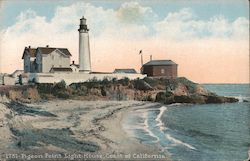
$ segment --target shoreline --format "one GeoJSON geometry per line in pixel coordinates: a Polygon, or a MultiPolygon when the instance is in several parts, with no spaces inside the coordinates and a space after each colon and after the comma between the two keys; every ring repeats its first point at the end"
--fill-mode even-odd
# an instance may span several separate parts
{"type": "MultiPolygon", "coordinates": [[[[18,109],[12,108],[16,106],[9,103],[0,104],[0,119],[5,121],[7,123],[0,127],[0,139],[0,144],[5,143],[5,146],[0,146],[0,151],[3,157],[6,151],[13,153],[35,154],[48,153],[62,154],[66,153],[84,155],[102,155],[106,159],[120,160],[129,155],[129,160],[135,160],[142,159],[144,153],[150,156],[162,156],[159,148],[142,144],[137,140],[129,136],[123,129],[123,121],[130,111],[134,108],[146,105],[148,103],[137,101],[91,101],[69,100],[53,100],[53,101],[31,104],[25,104],[18,109]],[[20,112],[20,108],[24,108],[22,112],[20,112]],[[30,110],[31,107],[34,111],[30,110]],[[13,106],[8,108],[7,106],[13,106]]],[[[163,160],[169,160],[167,155],[163,160]]],[[[160,159],[151,159],[152,160],[162,160],[160,159]]],[[[66,158],[61,158],[62,160],[66,158]]]]}

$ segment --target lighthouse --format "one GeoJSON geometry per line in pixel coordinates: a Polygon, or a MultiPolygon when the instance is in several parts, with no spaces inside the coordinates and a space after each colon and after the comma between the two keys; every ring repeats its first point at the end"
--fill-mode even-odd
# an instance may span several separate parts
{"type": "Polygon", "coordinates": [[[79,31],[79,72],[90,73],[91,71],[90,53],[89,36],[88,31],[90,30],[87,27],[86,20],[83,16],[80,20],[80,23],[78,31],[79,31]]]}

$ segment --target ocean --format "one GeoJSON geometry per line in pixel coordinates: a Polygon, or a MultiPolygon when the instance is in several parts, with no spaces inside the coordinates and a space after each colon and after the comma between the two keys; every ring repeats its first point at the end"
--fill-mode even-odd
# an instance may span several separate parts
{"type": "Polygon", "coordinates": [[[189,161],[242,161],[248,159],[248,152],[250,148],[250,104],[247,102],[243,102],[243,100],[250,100],[249,84],[205,84],[204,87],[209,90],[223,96],[233,96],[239,98],[240,102],[236,103],[214,104],[195,105],[185,104],[160,105],[138,109],[130,113],[124,124],[124,128],[130,136],[138,139],[141,143],[146,144],[154,145],[160,148],[162,153],[169,155],[172,160],[189,161]]]}

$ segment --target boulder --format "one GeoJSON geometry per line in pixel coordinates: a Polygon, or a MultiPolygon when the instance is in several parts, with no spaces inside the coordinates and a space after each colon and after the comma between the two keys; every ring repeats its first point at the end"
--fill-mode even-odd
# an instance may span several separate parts
{"type": "Polygon", "coordinates": [[[212,103],[229,103],[238,102],[239,100],[235,98],[230,97],[216,96],[208,96],[206,99],[206,103],[209,103],[207,104],[212,103]]]}

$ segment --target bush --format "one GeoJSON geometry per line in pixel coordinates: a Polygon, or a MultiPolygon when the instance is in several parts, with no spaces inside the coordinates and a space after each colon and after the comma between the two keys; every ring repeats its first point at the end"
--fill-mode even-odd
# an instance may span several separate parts
{"type": "Polygon", "coordinates": [[[112,82],[115,83],[117,82],[117,78],[112,78],[112,82]]]}
{"type": "Polygon", "coordinates": [[[60,82],[55,84],[53,88],[53,91],[55,92],[59,91],[63,91],[66,90],[66,84],[64,80],[60,81],[60,82]]]}
{"type": "Polygon", "coordinates": [[[39,93],[40,93],[43,98],[44,98],[48,97],[46,95],[52,94],[57,97],[59,98],[63,98],[65,99],[69,98],[70,95],[68,91],[67,92],[66,84],[64,80],[63,80],[59,82],[54,84],[49,83],[37,84],[37,89],[39,93]]]}
{"type": "Polygon", "coordinates": [[[123,79],[118,80],[118,82],[122,84],[124,86],[128,86],[130,82],[130,79],[128,77],[124,77],[123,79]]]}
{"type": "Polygon", "coordinates": [[[152,90],[153,88],[147,83],[143,80],[141,79],[136,79],[134,82],[134,88],[140,90],[152,90]]]}
{"type": "Polygon", "coordinates": [[[150,85],[150,86],[155,87],[159,84],[159,81],[157,79],[153,78],[145,77],[143,80],[150,85]]]}
{"type": "Polygon", "coordinates": [[[103,81],[98,80],[97,77],[93,77],[93,78],[88,80],[88,82],[84,82],[84,84],[88,89],[95,88],[99,88],[101,86],[101,82],[103,81]]]}
{"type": "Polygon", "coordinates": [[[38,84],[36,85],[37,87],[38,92],[41,94],[52,94],[53,88],[54,85],[51,83],[41,83],[43,84],[38,84]]]}
{"type": "Polygon", "coordinates": [[[94,77],[90,79],[89,78],[88,82],[99,82],[97,78],[98,77],[94,77]]]}
{"type": "Polygon", "coordinates": [[[102,85],[107,85],[111,83],[111,82],[106,76],[101,82],[102,85]]]}
{"type": "Polygon", "coordinates": [[[72,93],[75,95],[86,96],[88,91],[88,88],[86,87],[86,83],[72,83],[70,86],[71,90],[72,88],[72,93]]]}
{"type": "Polygon", "coordinates": [[[169,91],[166,91],[165,95],[166,97],[170,97],[173,96],[173,93],[169,91]]]}

